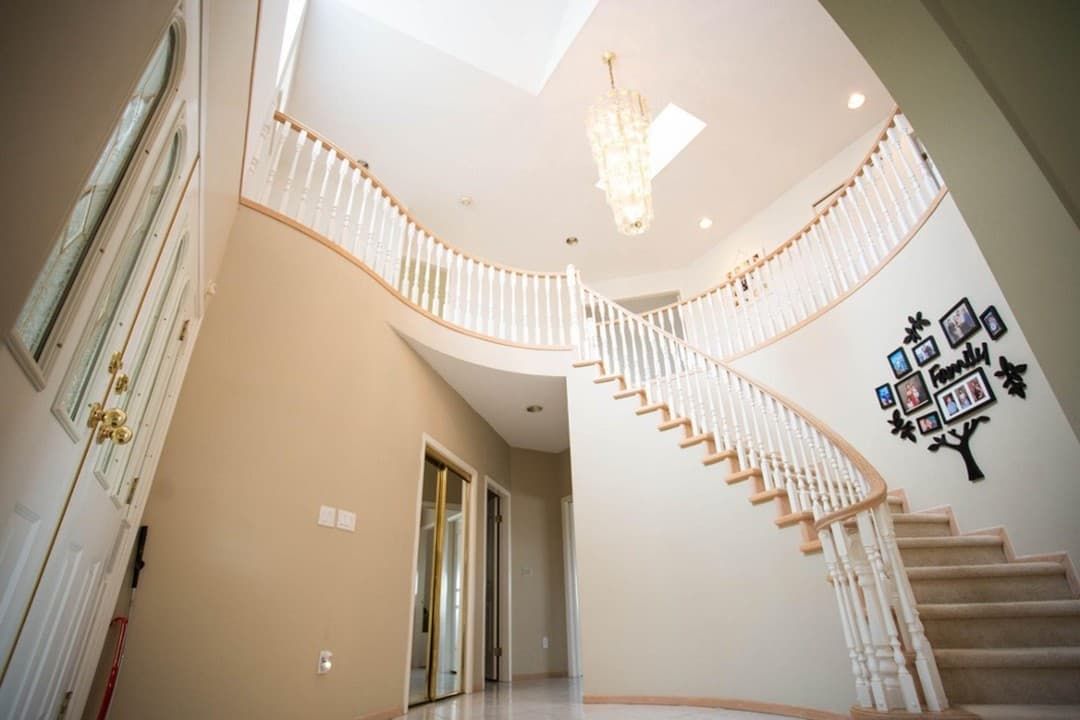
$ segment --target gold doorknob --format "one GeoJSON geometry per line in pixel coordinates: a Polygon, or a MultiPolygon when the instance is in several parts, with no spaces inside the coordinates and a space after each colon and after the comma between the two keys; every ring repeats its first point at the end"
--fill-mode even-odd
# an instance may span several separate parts
{"type": "Polygon", "coordinates": [[[97,441],[99,444],[108,439],[119,445],[124,445],[129,443],[133,438],[133,432],[127,425],[121,425],[117,427],[112,427],[102,424],[99,429],[97,435],[97,441]]]}
{"type": "Polygon", "coordinates": [[[125,411],[119,408],[113,408],[103,412],[101,419],[103,426],[113,429],[121,427],[126,421],[127,417],[125,411]]]}

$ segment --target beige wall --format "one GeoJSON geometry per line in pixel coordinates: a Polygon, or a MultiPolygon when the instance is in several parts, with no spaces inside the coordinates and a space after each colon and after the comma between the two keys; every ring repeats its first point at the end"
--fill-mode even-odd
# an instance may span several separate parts
{"type": "MultiPolygon", "coordinates": [[[[151,529],[123,677],[117,693],[113,718],[294,717],[351,718],[401,705],[403,697],[422,433],[429,433],[480,473],[503,482],[511,473],[510,449],[480,417],[393,332],[384,320],[394,299],[358,269],[297,232],[243,208],[237,216],[216,299],[202,329],[144,518],[151,529]],[[316,526],[320,503],[358,512],[356,534],[316,526]],[[318,650],[333,650],[335,666],[329,675],[315,676],[318,650]]],[[[480,627],[482,601],[476,572],[470,627],[480,627]]],[[[479,680],[481,652],[473,663],[479,680]]]]}
{"type": "Polygon", "coordinates": [[[1080,431],[1080,325],[1067,317],[1080,303],[1080,289],[1075,270],[1080,264],[1080,230],[1033,154],[1044,157],[1051,147],[1064,153],[1054,164],[1070,162],[1077,150],[1056,144],[1057,133],[1068,132],[1075,104],[1075,63],[1047,64],[1047,58],[1076,57],[1075,2],[1018,3],[1002,0],[942,4],[904,0],[820,0],[858,48],[905,111],[945,178],[965,219],[1076,432],[1080,431]],[[970,45],[962,51],[954,43],[965,38],[970,45]],[[935,11],[949,26],[943,29],[935,11]],[[1037,20],[1027,16],[1046,14],[1037,20]],[[1009,36],[1009,42],[994,41],[1009,36]]]}
{"type": "Polygon", "coordinates": [[[510,455],[512,486],[511,544],[512,550],[512,665],[514,677],[544,674],[566,674],[568,666],[567,656],[561,498],[571,494],[569,451],[556,454],[514,448],[510,455]],[[541,647],[544,635],[549,638],[549,648],[541,647]]]}

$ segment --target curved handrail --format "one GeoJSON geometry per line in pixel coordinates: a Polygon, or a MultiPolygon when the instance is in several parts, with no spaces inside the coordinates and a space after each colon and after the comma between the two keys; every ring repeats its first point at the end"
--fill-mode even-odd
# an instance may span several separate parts
{"type": "Polygon", "coordinates": [[[277,111],[263,127],[249,167],[242,203],[289,224],[330,247],[362,267],[399,296],[443,324],[481,338],[531,349],[568,349],[566,319],[569,297],[566,273],[522,270],[469,254],[437,237],[360,161],[307,126],[277,111]]]}
{"type": "Polygon", "coordinates": [[[807,224],[771,251],[744,268],[728,274],[724,281],[700,293],[642,314],[652,322],[682,334],[694,344],[708,349],[712,354],[729,359],[745,355],[806,324],[840,302],[880,270],[902,249],[939,203],[945,189],[900,110],[896,108],[857,168],[807,224]]]}
{"type": "Polygon", "coordinates": [[[704,461],[734,460],[738,475],[757,478],[759,490],[786,497],[793,519],[811,521],[822,549],[837,598],[860,705],[885,711],[900,708],[916,713],[922,709],[905,650],[911,650],[928,707],[935,712],[948,707],[932,650],[925,636],[886,505],[887,483],[870,462],[838,434],[799,405],[664,329],[632,313],[581,284],[571,266],[571,338],[582,362],[599,362],[604,373],[621,378],[627,389],[642,393],[643,405],[664,406],[672,416],[668,423],[686,424],[693,443],[704,442],[713,454],[704,461]],[[891,685],[900,691],[891,693],[884,689],[891,685]]]}

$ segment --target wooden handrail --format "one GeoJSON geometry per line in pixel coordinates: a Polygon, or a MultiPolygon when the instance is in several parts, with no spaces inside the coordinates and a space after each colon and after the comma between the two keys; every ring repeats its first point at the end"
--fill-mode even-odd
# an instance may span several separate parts
{"type": "Polygon", "coordinates": [[[649,314],[662,312],[667,309],[686,304],[732,285],[762,266],[788,248],[817,224],[832,210],[836,207],[840,200],[855,183],[857,178],[864,173],[871,159],[887,135],[889,129],[895,126],[897,116],[901,113],[900,109],[897,105],[854,172],[830,193],[833,196],[828,205],[816,212],[810,221],[771,251],[747,267],[721,282],[690,297],[676,301],[649,311],[649,314]]]}
{"type": "Polygon", "coordinates": [[[506,265],[472,255],[460,248],[444,240],[418,219],[401,200],[394,195],[374,174],[366,165],[337,145],[322,136],[307,125],[282,111],[275,111],[273,119],[278,122],[288,124],[294,132],[302,131],[325,148],[335,153],[347,162],[384,195],[397,210],[405,216],[412,225],[437,242],[450,250],[484,265],[518,274],[539,277],[565,277],[565,272],[532,271],[506,265]]]}

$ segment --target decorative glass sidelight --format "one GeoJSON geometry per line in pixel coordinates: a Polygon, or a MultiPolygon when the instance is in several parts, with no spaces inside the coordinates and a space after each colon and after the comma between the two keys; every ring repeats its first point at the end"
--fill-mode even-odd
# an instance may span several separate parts
{"type": "Polygon", "coordinates": [[[173,26],[166,34],[138,83],[92,172],[18,317],[13,335],[35,362],[40,364],[50,336],[77,278],[97,233],[117,193],[118,188],[153,117],[172,73],[178,42],[178,30],[173,26]]]}

